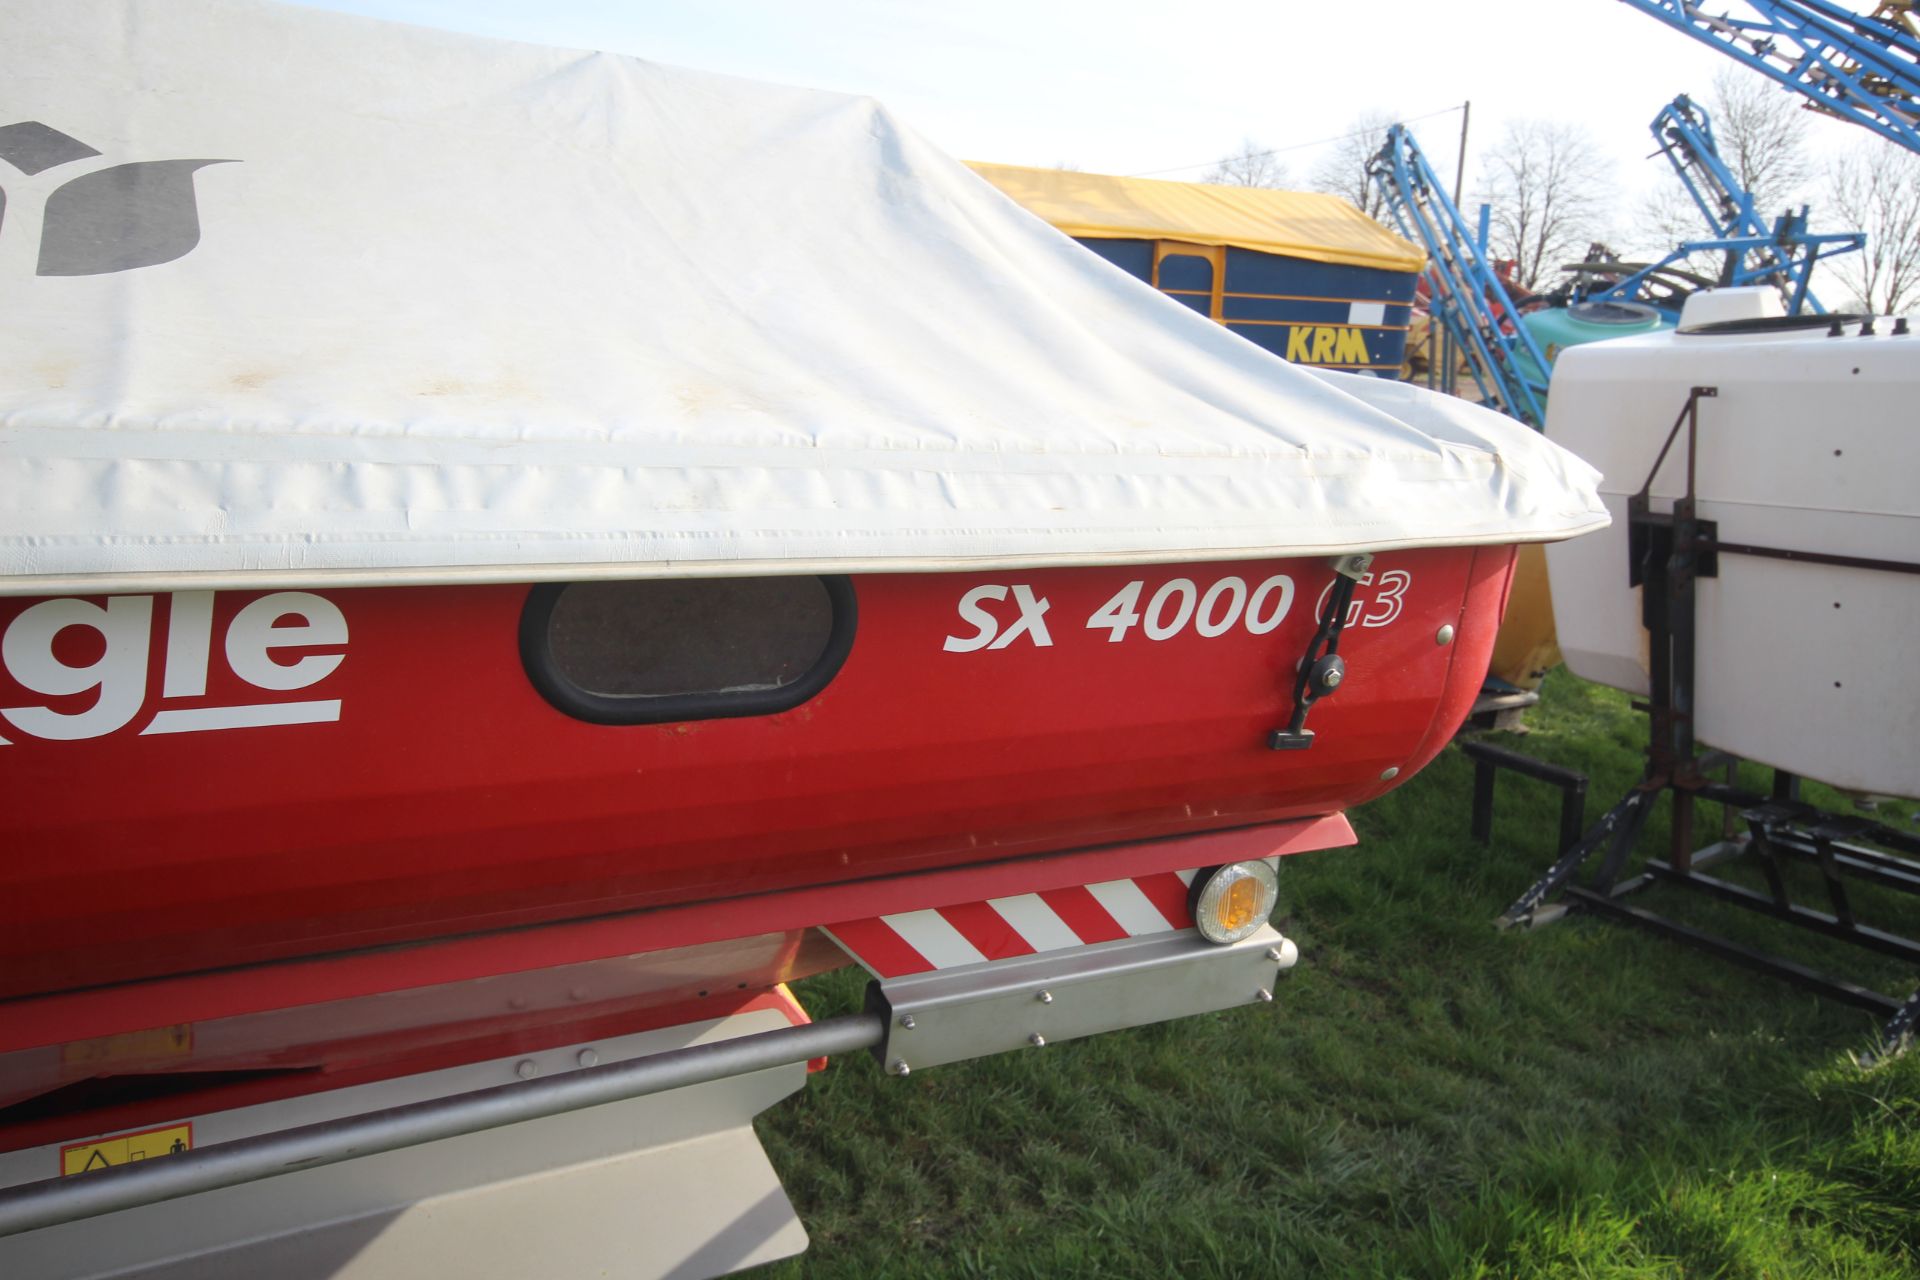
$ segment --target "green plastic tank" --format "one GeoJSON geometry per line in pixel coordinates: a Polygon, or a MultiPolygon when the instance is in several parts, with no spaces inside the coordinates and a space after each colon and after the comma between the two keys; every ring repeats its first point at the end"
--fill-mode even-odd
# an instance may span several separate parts
{"type": "MultiPolygon", "coordinates": [[[[1675,320],[1654,307],[1637,303],[1605,301],[1588,301],[1561,308],[1542,309],[1523,315],[1521,321],[1540,347],[1550,368],[1561,350],[1573,346],[1672,327],[1675,320]]],[[[1524,376],[1535,378],[1542,376],[1532,360],[1521,351],[1516,362],[1524,376]]]]}

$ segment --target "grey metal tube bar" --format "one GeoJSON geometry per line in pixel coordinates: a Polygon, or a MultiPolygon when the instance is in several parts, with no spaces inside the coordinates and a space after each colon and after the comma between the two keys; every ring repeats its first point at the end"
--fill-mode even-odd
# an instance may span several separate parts
{"type": "Polygon", "coordinates": [[[887,1025],[878,1014],[861,1014],[759,1033],[575,1071],[545,1079],[510,1084],[218,1144],[187,1153],[0,1190],[0,1237],[466,1134],[873,1046],[882,1041],[887,1025]]]}

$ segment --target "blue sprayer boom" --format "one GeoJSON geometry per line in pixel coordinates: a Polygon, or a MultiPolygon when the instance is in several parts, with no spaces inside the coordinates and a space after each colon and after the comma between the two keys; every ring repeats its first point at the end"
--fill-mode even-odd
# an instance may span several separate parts
{"type": "Polygon", "coordinates": [[[1916,27],[1915,0],[1887,0],[1866,14],[1826,0],[1724,0],[1717,15],[1689,0],[1622,0],[1633,7],[1709,45],[1808,98],[1812,106],[1866,128],[1913,151],[1920,152],[1920,27],[1916,27]]]}
{"type": "Polygon", "coordinates": [[[1471,228],[1441,184],[1404,124],[1390,127],[1385,144],[1369,165],[1369,178],[1380,185],[1388,209],[1402,235],[1423,245],[1429,259],[1426,274],[1431,318],[1443,326],[1466,359],[1483,401],[1536,428],[1543,426],[1547,362],[1534,339],[1519,322],[1518,311],[1486,252],[1486,227],[1471,228]]]}
{"type": "MultiPolygon", "coordinates": [[[[1526,327],[1488,252],[1488,212],[1483,206],[1478,224],[1470,224],[1449,196],[1405,125],[1395,124],[1368,170],[1401,234],[1425,247],[1430,315],[1462,353],[1483,401],[1535,427],[1542,426],[1550,364],[1526,327]]],[[[1753,196],[1720,157],[1707,112],[1683,94],[1661,110],[1649,127],[1711,231],[1710,237],[1684,242],[1659,262],[1626,270],[1629,274],[1603,286],[1590,281],[1571,290],[1573,301],[1645,303],[1670,311],[1675,303],[1658,295],[1661,282],[1675,276],[1698,281],[1675,268],[1696,253],[1724,254],[1720,285],[1771,285],[1779,289],[1787,314],[1825,311],[1809,286],[1814,267],[1823,259],[1862,248],[1867,238],[1859,232],[1812,234],[1805,206],[1765,222],[1756,212],[1753,196]]]]}
{"type": "Polygon", "coordinates": [[[1720,157],[1707,112],[1683,94],[1662,109],[1650,125],[1653,135],[1712,232],[1711,238],[1685,242],[1660,262],[1641,269],[1603,291],[1590,291],[1585,295],[1598,300],[1647,301],[1642,289],[1655,275],[1697,253],[1722,253],[1726,264],[1719,283],[1728,286],[1773,285],[1779,290],[1788,314],[1825,313],[1809,286],[1813,268],[1823,259],[1863,248],[1867,237],[1859,232],[1812,234],[1807,230],[1808,208],[1787,212],[1769,222],[1756,213],[1753,196],[1720,157]]]}

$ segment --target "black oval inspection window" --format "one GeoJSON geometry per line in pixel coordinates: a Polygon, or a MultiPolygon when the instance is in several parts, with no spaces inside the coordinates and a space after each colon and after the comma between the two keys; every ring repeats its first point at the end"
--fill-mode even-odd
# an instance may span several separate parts
{"type": "Polygon", "coordinates": [[[800,577],[626,580],[536,586],[530,593],[521,622],[521,654],[531,681],[554,706],[577,718],[598,723],[637,724],[770,714],[795,707],[819,693],[836,674],[851,647],[856,614],[853,590],[846,577],[800,577]]]}

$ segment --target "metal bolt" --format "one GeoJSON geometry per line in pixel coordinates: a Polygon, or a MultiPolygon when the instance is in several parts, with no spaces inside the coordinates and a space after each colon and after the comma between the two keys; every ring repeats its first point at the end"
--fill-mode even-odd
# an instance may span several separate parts
{"type": "Polygon", "coordinates": [[[1329,689],[1339,686],[1343,679],[1343,670],[1338,666],[1328,668],[1322,678],[1322,683],[1329,689]]]}
{"type": "Polygon", "coordinates": [[[583,1048],[576,1056],[576,1060],[580,1068],[590,1068],[596,1066],[600,1060],[597,1051],[592,1048],[583,1048]]]}
{"type": "Polygon", "coordinates": [[[530,1080],[538,1075],[540,1069],[537,1063],[531,1059],[523,1059],[515,1066],[515,1073],[521,1080],[530,1080]]]}
{"type": "Polygon", "coordinates": [[[1284,957],[1282,951],[1276,947],[1272,947],[1267,950],[1266,955],[1267,959],[1277,964],[1283,961],[1284,957]]]}
{"type": "Polygon", "coordinates": [[[1044,1005],[1053,1003],[1053,998],[1050,991],[1042,990],[1037,993],[1036,998],[1038,1002],[1044,1005]]]}
{"type": "Polygon", "coordinates": [[[1398,767],[1389,767],[1380,774],[1381,781],[1389,781],[1397,777],[1400,771],[1398,767]]]}
{"type": "Polygon", "coordinates": [[[1269,989],[1263,988],[1259,988],[1256,994],[1258,999],[1264,1003],[1271,1003],[1274,999],[1273,993],[1269,989]]]}
{"type": "Polygon", "coordinates": [[[1044,1047],[1047,1042],[1044,1036],[1040,1032],[1031,1033],[1028,1039],[1030,1044],[1035,1047],[1044,1047]]]}
{"type": "Polygon", "coordinates": [[[1451,624],[1440,626],[1435,636],[1436,644],[1440,646],[1445,646],[1451,643],[1455,637],[1455,629],[1451,624]]]}
{"type": "Polygon", "coordinates": [[[888,1067],[889,1072],[895,1076],[904,1077],[910,1074],[910,1066],[902,1059],[895,1059],[888,1067]]]}
{"type": "Polygon", "coordinates": [[[905,1030],[911,1030],[915,1028],[916,1024],[915,1020],[911,1014],[903,1014],[899,1020],[899,1026],[905,1030]]]}

